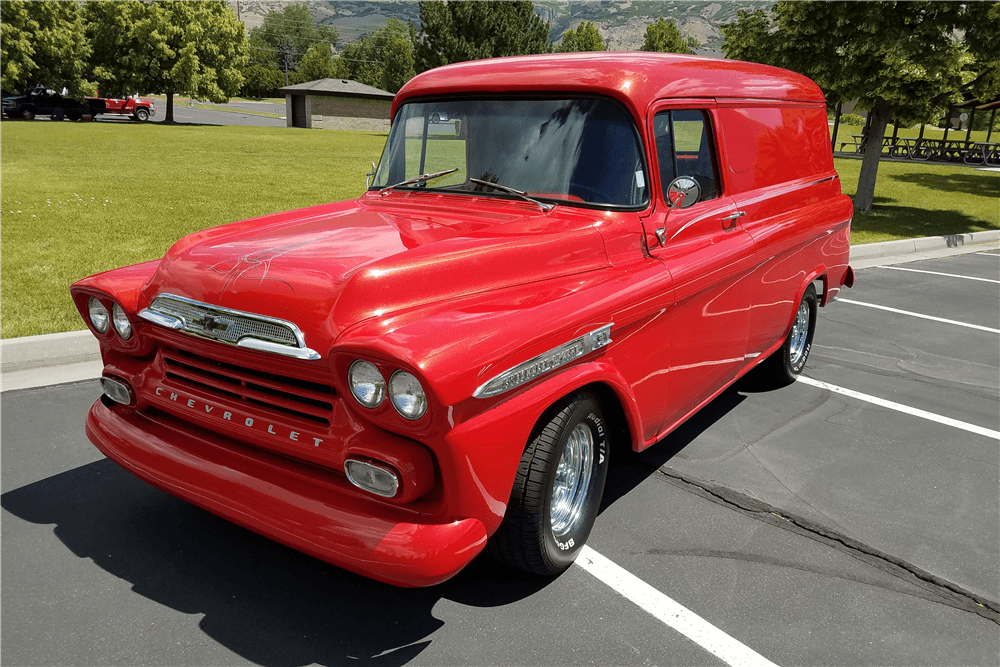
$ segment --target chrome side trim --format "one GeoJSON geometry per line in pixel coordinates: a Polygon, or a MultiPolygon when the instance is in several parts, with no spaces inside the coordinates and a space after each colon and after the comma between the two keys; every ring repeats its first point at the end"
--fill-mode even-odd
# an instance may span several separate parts
{"type": "Polygon", "coordinates": [[[249,337],[244,337],[239,340],[236,346],[283,355],[305,360],[317,360],[321,358],[320,354],[309,348],[295,348],[277,343],[249,337]]]}
{"type": "Polygon", "coordinates": [[[566,365],[592,351],[608,345],[611,341],[610,334],[613,322],[571,341],[543,353],[496,376],[478,388],[472,395],[477,398],[487,398],[501,394],[566,365]]]}
{"type": "Polygon", "coordinates": [[[163,327],[218,342],[305,360],[319,360],[321,355],[305,345],[304,335],[294,323],[277,318],[218,306],[167,293],[161,293],[154,298],[149,307],[139,313],[140,318],[163,327]]]}

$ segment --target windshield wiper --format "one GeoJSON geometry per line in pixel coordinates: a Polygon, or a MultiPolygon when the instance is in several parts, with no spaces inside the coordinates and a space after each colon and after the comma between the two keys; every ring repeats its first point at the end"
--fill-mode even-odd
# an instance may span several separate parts
{"type": "Polygon", "coordinates": [[[387,186],[379,190],[379,195],[382,195],[391,190],[400,187],[426,181],[433,179],[456,172],[458,168],[454,168],[446,170],[420,175],[395,184],[387,186]]]}
{"type": "Polygon", "coordinates": [[[541,202],[531,197],[525,192],[503,185],[485,180],[476,178],[470,178],[469,180],[475,183],[493,188],[502,191],[506,193],[515,195],[525,200],[535,204],[542,208],[543,211],[547,212],[553,209],[554,205],[541,202]]]}

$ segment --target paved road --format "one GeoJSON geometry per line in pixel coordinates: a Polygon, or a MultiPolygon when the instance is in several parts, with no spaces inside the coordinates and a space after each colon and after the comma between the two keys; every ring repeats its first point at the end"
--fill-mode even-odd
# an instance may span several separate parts
{"type": "Polygon", "coordinates": [[[484,556],[450,582],[425,590],[401,590],[363,580],[245,531],[141,483],[101,456],[82,434],[83,415],[100,391],[95,380],[2,394],[3,619],[1,660],[6,664],[408,664],[725,664],[709,650],[727,636],[778,665],[996,665],[1000,656],[998,498],[1000,407],[1000,253],[990,252],[859,271],[857,286],[823,311],[806,379],[779,391],[755,392],[742,382],[657,446],[613,465],[604,507],[588,546],[714,626],[700,645],[670,627],[579,565],[555,580],[538,580],[500,567],[484,556]],[[880,407],[870,397],[893,401],[880,407]]]}
{"type": "MultiPolygon", "coordinates": [[[[243,103],[231,103],[227,105],[233,111],[221,111],[191,108],[185,103],[174,103],[174,122],[183,123],[221,125],[236,125],[266,127],[286,127],[286,118],[277,118],[240,113],[240,109],[256,110],[284,115],[285,111],[284,105],[251,102],[243,103]]],[[[112,115],[102,115],[98,117],[97,122],[115,123],[131,123],[135,122],[126,117],[116,117],[112,115]]],[[[166,103],[162,101],[157,101],[157,113],[149,122],[162,122],[166,114],[166,103]]]]}

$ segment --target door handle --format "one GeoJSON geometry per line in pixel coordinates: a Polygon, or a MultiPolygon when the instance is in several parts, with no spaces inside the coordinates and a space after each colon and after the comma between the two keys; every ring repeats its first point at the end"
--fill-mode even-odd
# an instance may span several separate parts
{"type": "Polygon", "coordinates": [[[665,228],[660,228],[655,230],[655,234],[658,240],[661,247],[665,245],[665,228]]]}
{"type": "Polygon", "coordinates": [[[734,228],[737,224],[735,221],[742,217],[746,215],[745,211],[737,211],[722,218],[721,217],[723,230],[730,230],[734,228]]]}

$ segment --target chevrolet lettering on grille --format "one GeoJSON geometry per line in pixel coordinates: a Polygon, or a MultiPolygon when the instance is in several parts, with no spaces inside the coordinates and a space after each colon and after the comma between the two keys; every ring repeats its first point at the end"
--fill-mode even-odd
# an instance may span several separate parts
{"type": "Polygon", "coordinates": [[[212,418],[228,422],[232,424],[241,424],[246,428],[264,432],[277,438],[307,443],[311,440],[315,448],[325,441],[320,438],[249,416],[239,414],[196,398],[185,396],[164,386],[157,386],[154,391],[156,396],[205,414],[212,418]]]}

